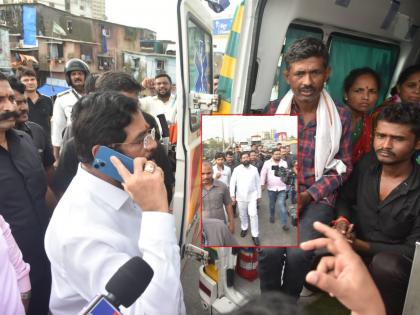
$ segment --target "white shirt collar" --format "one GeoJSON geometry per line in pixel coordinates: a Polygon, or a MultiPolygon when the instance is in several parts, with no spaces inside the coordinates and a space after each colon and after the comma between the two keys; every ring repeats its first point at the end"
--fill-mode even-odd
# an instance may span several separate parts
{"type": "Polygon", "coordinates": [[[130,198],[127,192],[101,179],[82,168],[79,162],[78,173],[77,180],[82,181],[82,185],[86,187],[91,187],[91,192],[100,199],[104,202],[108,204],[114,209],[119,210],[130,198]]]}

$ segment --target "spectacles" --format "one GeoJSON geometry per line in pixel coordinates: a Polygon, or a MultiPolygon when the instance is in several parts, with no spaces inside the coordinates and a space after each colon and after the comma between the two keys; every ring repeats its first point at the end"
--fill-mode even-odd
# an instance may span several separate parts
{"type": "Polygon", "coordinates": [[[123,145],[127,145],[136,146],[143,145],[144,150],[145,149],[149,149],[155,140],[155,132],[156,134],[155,128],[151,128],[153,129],[149,129],[144,133],[140,136],[136,142],[128,143],[113,143],[108,145],[109,148],[116,149],[123,145]]]}

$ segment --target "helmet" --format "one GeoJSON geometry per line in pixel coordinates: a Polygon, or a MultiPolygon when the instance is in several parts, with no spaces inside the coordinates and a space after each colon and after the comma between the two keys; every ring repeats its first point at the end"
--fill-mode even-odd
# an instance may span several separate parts
{"type": "Polygon", "coordinates": [[[66,63],[64,71],[67,84],[71,87],[70,73],[73,71],[80,71],[84,72],[86,78],[90,73],[89,66],[83,61],[82,60],[77,58],[72,58],[74,59],[71,59],[66,63]]]}

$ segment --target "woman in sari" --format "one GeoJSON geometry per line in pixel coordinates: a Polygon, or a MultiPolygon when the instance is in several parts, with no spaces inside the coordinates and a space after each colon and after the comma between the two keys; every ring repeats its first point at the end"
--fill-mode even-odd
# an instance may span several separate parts
{"type": "Polygon", "coordinates": [[[393,89],[396,93],[390,98],[385,101],[375,112],[379,111],[385,106],[402,102],[414,103],[415,104],[420,104],[420,64],[414,65],[407,68],[402,71],[398,79],[397,84],[393,89]]]}
{"type": "MultiPolygon", "coordinates": [[[[410,66],[403,70],[399,76],[396,86],[391,90],[395,92],[393,94],[391,91],[392,96],[383,102],[383,104],[376,109],[372,115],[373,122],[375,123],[377,117],[384,107],[403,102],[406,103],[420,104],[420,64],[416,65],[410,66]]],[[[418,165],[420,163],[420,149],[415,154],[415,159],[418,165]]]]}
{"type": "Polygon", "coordinates": [[[377,73],[369,67],[353,69],[344,80],[344,101],[351,110],[352,116],[352,142],[353,146],[352,151],[352,160],[353,164],[357,163],[363,155],[371,150],[372,136],[372,119],[369,113],[374,107],[379,97],[380,83],[380,79],[377,73]]]}

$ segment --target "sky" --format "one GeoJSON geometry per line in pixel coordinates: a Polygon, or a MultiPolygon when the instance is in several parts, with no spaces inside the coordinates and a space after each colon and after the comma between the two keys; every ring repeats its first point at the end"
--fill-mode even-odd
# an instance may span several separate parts
{"type": "Polygon", "coordinates": [[[272,116],[245,116],[231,115],[233,116],[204,115],[202,118],[202,140],[204,141],[211,138],[220,137],[228,138],[229,137],[234,137],[236,141],[244,141],[254,135],[259,134],[263,131],[269,131],[274,128],[278,132],[287,132],[288,137],[293,136],[297,138],[297,116],[284,116],[280,115],[272,116]]]}
{"type": "MultiPolygon", "coordinates": [[[[157,39],[166,40],[171,40],[176,41],[177,35],[176,13],[177,11],[177,0],[106,0],[106,15],[109,21],[129,26],[146,28],[157,32],[157,39]]],[[[232,16],[237,4],[239,4],[241,0],[230,0],[231,5],[223,12],[218,14],[214,13],[212,15],[213,18],[224,18],[228,16],[232,16]]],[[[203,0],[195,0],[197,1],[206,2],[203,0]]],[[[204,5],[208,8],[207,4],[204,5]]]]}

